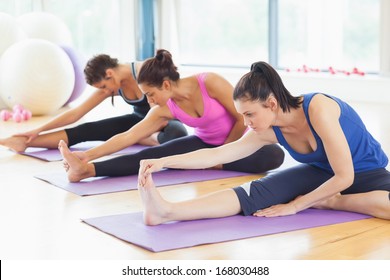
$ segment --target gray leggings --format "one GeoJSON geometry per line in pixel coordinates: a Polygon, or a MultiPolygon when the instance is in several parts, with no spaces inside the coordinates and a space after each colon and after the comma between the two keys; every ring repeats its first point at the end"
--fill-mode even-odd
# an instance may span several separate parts
{"type": "MultiPolygon", "coordinates": [[[[251,215],[258,210],[266,208],[273,205],[287,203],[296,198],[297,196],[306,194],[310,192],[332,177],[333,175],[319,168],[306,164],[301,164],[294,167],[272,173],[258,180],[253,181],[247,184],[234,188],[240,202],[243,215],[251,215]]],[[[356,172],[353,184],[348,188],[340,193],[345,194],[350,194],[367,192],[377,190],[382,190],[389,191],[389,200],[390,198],[390,172],[383,168],[357,173],[356,172]]]]}

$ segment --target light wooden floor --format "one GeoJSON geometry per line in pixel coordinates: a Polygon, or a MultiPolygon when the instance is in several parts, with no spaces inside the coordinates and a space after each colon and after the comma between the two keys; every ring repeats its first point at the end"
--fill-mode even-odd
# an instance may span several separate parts
{"type": "MultiPolygon", "coordinates": [[[[0,211],[1,219],[0,242],[0,259],[135,259],[139,260],[176,259],[234,259],[238,260],[259,259],[278,260],[321,259],[390,259],[390,221],[372,218],[365,220],[260,237],[158,253],[153,253],[105,234],[81,222],[79,218],[84,218],[140,211],[142,210],[138,193],[134,191],[86,197],[80,197],[33,178],[34,174],[63,169],[60,162],[49,163],[16,154],[0,146],[0,211]]],[[[390,125],[388,104],[358,104],[352,103],[361,115],[374,135],[381,141],[386,152],[390,155],[390,125]]],[[[180,200],[190,198],[216,190],[235,186],[247,181],[257,178],[257,176],[246,177],[172,186],[161,188],[162,195],[171,200],[180,200]]],[[[20,124],[0,122],[0,137],[28,129],[45,121],[50,117],[36,117],[32,120],[20,124]]],[[[105,108],[107,114],[111,114],[111,108],[105,108]]]]}

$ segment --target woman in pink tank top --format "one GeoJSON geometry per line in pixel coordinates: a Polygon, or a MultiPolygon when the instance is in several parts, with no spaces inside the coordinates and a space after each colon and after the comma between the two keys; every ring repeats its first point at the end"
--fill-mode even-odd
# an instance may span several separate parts
{"type": "MultiPolygon", "coordinates": [[[[242,116],[236,111],[233,101],[233,86],[225,79],[216,73],[203,73],[182,78],[173,62],[171,54],[165,50],[158,50],[156,56],[145,61],[138,75],[138,84],[150,103],[156,104],[142,121],[124,133],[118,134],[99,146],[84,152],[70,152],[63,141],[58,145],[66,163],[65,168],[68,174],[68,179],[73,183],[89,177],[106,176],[124,176],[138,173],[140,160],[185,153],[204,148],[210,148],[218,146],[237,140],[245,133],[246,129],[242,116]],[[194,134],[169,141],[162,145],[145,149],[136,154],[126,155],[103,161],[95,162],[90,161],[116,152],[134,144],[157,131],[171,119],[177,119],[194,130],[194,134]]],[[[214,168],[255,173],[262,173],[278,167],[282,164],[284,157],[282,149],[277,145],[270,145],[264,147],[246,158],[220,166],[214,168]]]]}

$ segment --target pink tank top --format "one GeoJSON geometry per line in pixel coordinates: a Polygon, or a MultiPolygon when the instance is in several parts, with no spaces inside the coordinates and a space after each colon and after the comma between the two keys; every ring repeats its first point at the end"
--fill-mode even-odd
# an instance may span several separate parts
{"type": "Polygon", "coordinates": [[[197,74],[197,79],[201,90],[204,107],[204,111],[202,117],[194,117],[190,116],[182,110],[180,108],[173,100],[169,99],[167,104],[173,116],[188,126],[194,128],[194,134],[206,143],[214,145],[222,145],[228,136],[235,122],[233,118],[223,105],[222,105],[216,100],[210,97],[205,86],[204,81],[207,73],[197,74]]]}

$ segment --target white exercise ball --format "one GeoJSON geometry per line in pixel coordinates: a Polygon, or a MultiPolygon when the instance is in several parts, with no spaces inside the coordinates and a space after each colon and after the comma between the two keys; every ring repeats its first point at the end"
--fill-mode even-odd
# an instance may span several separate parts
{"type": "Polygon", "coordinates": [[[6,50],[0,60],[0,93],[4,102],[11,108],[16,104],[20,104],[31,111],[33,115],[42,115],[52,113],[61,108],[70,97],[74,88],[75,80],[75,75],[72,63],[67,54],[57,45],[48,41],[40,39],[27,39],[14,44],[6,50]]]}
{"type": "Polygon", "coordinates": [[[30,38],[44,39],[59,45],[65,45],[72,46],[73,42],[71,33],[64,21],[60,18],[52,14],[44,12],[33,12],[20,15],[17,20],[22,29],[26,34],[30,38]]]}
{"type": "Polygon", "coordinates": [[[0,13],[0,32],[1,36],[0,43],[0,57],[4,51],[10,46],[15,43],[24,39],[27,37],[20,26],[19,25],[16,19],[12,16],[8,14],[1,12],[0,13]]]}
{"type": "MultiPolygon", "coordinates": [[[[6,13],[0,12],[0,32],[1,36],[0,41],[0,58],[5,50],[9,47],[15,43],[24,39],[27,37],[17,22],[16,18],[6,13]]],[[[0,109],[4,109],[8,107],[4,102],[0,96],[0,109]]]]}
{"type": "Polygon", "coordinates": [[[3,109],[9,108],[8,107],[4,102],[0,96],[0,110],[3,109]]]}

